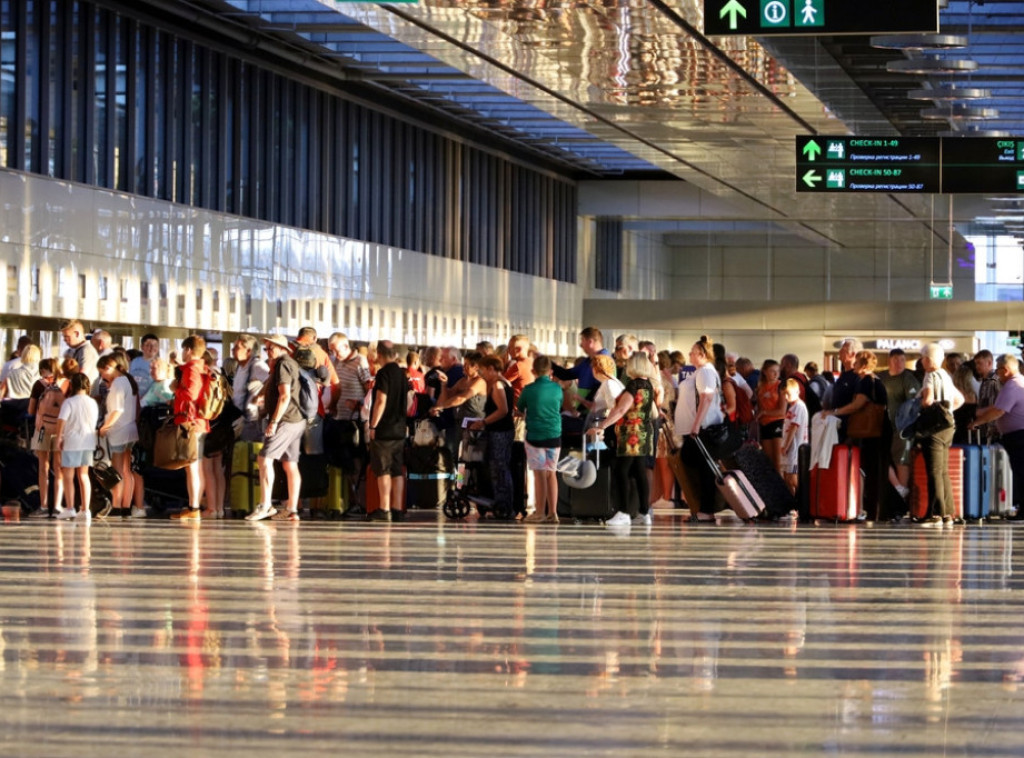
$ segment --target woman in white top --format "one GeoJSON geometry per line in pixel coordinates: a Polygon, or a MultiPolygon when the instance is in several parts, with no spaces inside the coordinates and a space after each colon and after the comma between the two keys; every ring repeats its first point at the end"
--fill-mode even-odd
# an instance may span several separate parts
{"type": "MultiPolygon", "coordinates": [[[[924,460],[927,477],[929,509],[920,523],[924,526],[943,526],[952,527],[954,518],[954,505],[951,481],[948,466],[949,451],[955,431],[955,426],[918,439],[924,460]]],[[[925,347],[920,360],[926,372],[919,395],[923,409],[937,403],[945,404],[951,412],[957,410],[964,402],[963,395],[957,390],[949,373],[943,368],[944,350],[938,343],[931,343],[925,347]]]]}
{"type": "MultiPolygon", "coordinates": [[[[624,385],[616,377],[616,367],[614,359],[610,355],[598,354],[590,358],[591,366],[595,380],[602,382],[592,396],[592,403],[585,425],[585,431],[609,416],[616,404],[618,398],[624,389],[624,385]]],[[[604,440],[609,449],[614,450],[614,430],[610,429],[606,432],[604,440]]]]}
{"type": "Polygon", "coordinates": [[[679,385],[675,415],[676,442],[682,446],[681,457],[692,481],[699,482],[699,501],[688,503],[691,513],[691,522],[702,521],[714,521],[715,477],[693,440],[704,428],[724,422],[724,415],[721,407],[720,382],[713,360],[713,346],[711,340],[704,336],[692,346],[689,355],[690,364],[697,369],[679,385]]]}
{"type": "Polygon", "coordinates": [[[91,486],[89,478],[89,470],[97,443],[96,429],[99,416],[98,404],[89,394],[92,386],[88,376],[82,373],[76,373],[71,376],[69,394],[60,407],[56,431],[57,448],[60,453],[64,486],[65,508],[56,517],[63,520],[77,518],[87,523],[91,518],[91,486]],[[81,509],[76,513],[74,505],[75,495],[74,481],[77,476],[81,495],[81,509]]]}
{"type": "Polygon", "coordinates": [[[121,476],[122,481],[111,490],[112,510],[122,509],[122,515],[128,516],[133,501],[134,483],[131,467],[132,447],[139,438],[137,426],[137,411],[139,404],[137,381],[130,375],[127,361],[123,353],[113,353],[100,358],[97,365],[100,378],[107,382],[109,388],[106,401],[106,413],[103,424],[98,431],[99,438],[106,440],[109,449],[112,466],[121,476]]]}

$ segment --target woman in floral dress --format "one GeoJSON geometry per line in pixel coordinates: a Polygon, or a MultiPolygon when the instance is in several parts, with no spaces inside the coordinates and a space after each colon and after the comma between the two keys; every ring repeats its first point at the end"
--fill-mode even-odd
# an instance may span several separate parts
{"type": "Polygon", "coordinates": [[[595,436],[610,426],[615,425],[615,445],[617,454],[613,463],[611,483],[612,504],[617,512],[605,523],[611,526],[628,525],[632,522],[629,512],[630,479],[635,483],[639,505],[639,514],[634,521],[639,524],[650,525],[652,521],[649,502],[649,487],[646,464],[647,458],[654,454],[654,420],[657,413],[658,392],[652,380],[656,378],[656,370],[644,352],[632,355],[627,361],[626,374],[629,379],[610,414],[594,429],[587,432],[595,436]]]}

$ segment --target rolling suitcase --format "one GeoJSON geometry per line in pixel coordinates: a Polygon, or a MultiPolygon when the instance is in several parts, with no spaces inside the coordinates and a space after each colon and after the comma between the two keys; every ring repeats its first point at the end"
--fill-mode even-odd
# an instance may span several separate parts
{"type": "Polygon", "coordinates": [[[860,451],[858,447],[840,444],[833,447],[830,465],[826,468],[815,467],[810,472],[810,512],[812,518],[840,521],[856,521],[860,513],[862,498],[862,485],[860,473],[860,451]]]}
{"type": "Polygon", "coordinates": [[[701,454],[714,474],[718,490],[727,504],[737,516],[745,520],[753,520],[762,514],[766,507],[760,496],[742,471],[724,471],[709,453],[701,440],[697,436],[689,438],[694,440],[701,454]]]}
{"type": "Polygon", "coordinates": [[[803,444],[798,447],[798,476],[797,499],[799,516],[801,521],[807,521],[811,519],[811,494],[810,471],[811,445],[803,444]]]}
{"type": "MultiPolygon", "coordinates": [[[[912,490],[910,498],[910,515],[917,519],[924,519],[930,516],[930,504],[928,495],[927,476],[923,454],[918,451],[914,456],[912,474],[912,490]]],[[[948,468],[953,492],[953,518],[962,519],[964,515],[963,505],[964,501],[963,483],[964,479],[964,458],[963,449],[958,447],[950,447],[948,468]]]]}
{"type": "MultiPolygon", "coordinates": [[[[313,455],[301,453],[299,459],[299,472],[301,477],[300,492],[300,500],[326,497],[329,490],[329,480],[327,472],[327,460],[324,454],[313,455]]],[[[280,461],[274,461],[275,477],[272,495],[272,500],[280,502],[286,501],[288,496],[287,483],[287,478],[280,461]]]]}
{"type": "Polygon", "coordinates": [[[977,432],[977,443],[972,443],[973,433],[968,432],[968,444],[953,446],[963,453],[963,515],[965,519],[976,521],[989,517],[990,504],[992,496],[991,489],[993,485],[992,476],[991,447],[981,444],[981,430],[977,432]]]}
{"type": "Polygon", "coordinates": [[[1013,503],[1013,476],[1007,451],[999,444],[988,445],[990,462],[989,474],[991,483],[989,490],[990,499],[989,504],[989,517],[1009,518],[1015,514],[1013,503]]]}
{"type": "Polygon", "coordinates": [[[761,448],[756,445],[744,444],[731,456],[735,469],[743,472],[765,504],[767,515],[775,517],[784,516],[797,509],[796,499],[781,475],[761,448]]]}
{"type": "Polygon", "coordinates": [[[406,501],[409,508],[436,509],[442,506],[447,498],[448,486],[454,467],[450,451],[443,447],[409,447],[406,452],[407,481],[406,486],[407,495],[406,501]]]}
{"type": "Polygon", "coordinates": [[[587,458],[593,461],[597,469],[597,478],[592,486],[582,489],[572,488],[569,492],[570,517],[577,521],[590,520],[606,520],[614,514],[611,504],[611,469],[607,465],[602,468],[600,460],[600,451],[587,452],[587,458]]]}
{"type": "Polygon", "coordinates": [[[230,501],[232,514],[236,517],[248,515],[260,501],[261,495],[258,462],[258,456],[262,446],[262,442],[250,442],[240,441],[235,443],[232,449],[230,485],[230,501]]]}

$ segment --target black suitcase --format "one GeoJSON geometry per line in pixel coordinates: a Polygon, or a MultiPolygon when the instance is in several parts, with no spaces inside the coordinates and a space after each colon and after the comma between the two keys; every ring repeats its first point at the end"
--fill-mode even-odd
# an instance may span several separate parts
{"type": "Polygon", "coordinates": [[[4,503],[15,500],[20,502],[24,513],[38,510],[40,506],[40,496],[38,483],[39,469],[37,455],[5,441],[0,451],[0,499],[4,503]]]}
{"type": "Polygon", "coordinates": [[[801,444],[798,449],[798,476],[797,497],[799,517],[801,521],[811,521],[811,501],[810,468],[811,448],[809,444],[801,444]]]}
{"type": "MultiPolygon", "coordinates": [[[[597,477],[593,486],[583,489],[569,488],[569,509],[571,518],[579,521],[588,520],[606,520],[616,513],[612,503],[611,483],[612,473],[612,464],[615,459],[614,452],[607,450],[598,453],[590,451],[586,458],[594,463],[597,468],[597,477]]],[[[635,517],[639,512],[638,498],[635,488],[631,484],[628,511],[630,516],[635,517]]]]}
{"type": "MultiPolygon", "coordinates": [[[[327,459],[325,455],[310,455],[302,453],[299,459],[299,470],[301,478],[300,493],[300,499],[327,497],[329,488],[329,478],[327,470],[327,459]]],[[[272,501],[283,502],[288,500],[287,478],[280,461],[274,460],[275,478],[272,494],[272,501]]]]}
{"type": "Polygon", "coordinates": [[[447,498],[449,481],[455,468],[450,451],[445,447],[413,447],[406,449],[406,501],[409,508],[436,509],[442,506],[447,498]]]}
{"type": "Polygon", "coordinates": [[[781,475],[761,448],[756,445],[744,444],[734,453],[731,459],[732,467],[744,473],[764,503],[766,516],[776,518],[786,515],[798,508],[796,499],[781,475]]]}

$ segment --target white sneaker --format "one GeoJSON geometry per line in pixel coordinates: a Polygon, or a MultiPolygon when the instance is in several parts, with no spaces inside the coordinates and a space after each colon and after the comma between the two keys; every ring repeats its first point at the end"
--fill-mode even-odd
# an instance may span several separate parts
{"type": "Polygon", "coordinates": [[[63,520],[71,520],[76,518],[78,514],[76,510],[69,508],[60,511],[56,513],[56,519],[63,520]]]}
{"type": "Polygon", "coordinates": [[[89,523],[92,519],[92,514],[90,509],[83,508],[76,513],[75,520],[79,522],[89,523]]]}
{"type": "Polygon", "coordinates": [[[131,518],[136,519],[144,519],[148,517],[147,509],[143,507],[132,507],[131,512],[131,518]]]}
{"type": "Polygon", "coordinates": [[[615,515],[605,521],[606,526],[627,526],[631,524],[632,520],[627,512],[617,512],[615,515]]]}
{"type": "Polygon", "coordinates": [[[264,506],[260,505],[251,513],[246,516],[244,520],[251,521],[258,521],[272,517],[277,513],[277,510],[271,505],[264,506]]]}
{"type": "Polygon", "coordinates": [[[638,514],[632,521],[633,524],[638,525],[652,525],[653,521],[652,516],[650,512],[646,514],[638,514]]]}

